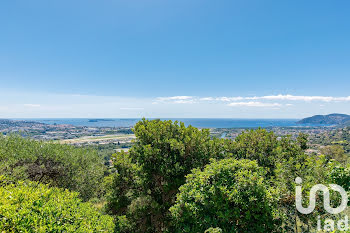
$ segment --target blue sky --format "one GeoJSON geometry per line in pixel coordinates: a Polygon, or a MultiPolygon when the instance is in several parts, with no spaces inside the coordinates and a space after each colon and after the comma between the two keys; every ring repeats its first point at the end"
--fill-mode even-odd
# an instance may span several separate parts
{"type": "Polygon", "coordinates": [[[13,0],[0,2],[0,117],[195,117],[266,118],[298,118],[310,115],[335,112],[350,113],[350,77],[350,1],[341,0],[329,1],[323,0],[289,0],[283,1],[273,0],[147,0],[73,0],[48,1],[42,0],[13,0]]]}

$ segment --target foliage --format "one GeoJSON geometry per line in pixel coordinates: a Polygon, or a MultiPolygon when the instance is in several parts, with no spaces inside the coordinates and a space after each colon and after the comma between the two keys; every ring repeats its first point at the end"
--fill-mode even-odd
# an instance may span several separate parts
{"type": "Polygon", "coordinates": [[[18,182],[14,184],[8,183],[2,176],[0,179],[0,229],[4,232],[77,232],[85,233],[88,232],[113,232],[114,227],[112,217],[106,215],[102,215],[91,205],[87,203],[83,203],[78,197],[78,193],[72,192],[57,188],[50,188],[46,185],[41,184],[34,182],[18,182]]]}
{"type": "Polygon", "coordinates": [[[264,181],[264,175],[265,171],[257,165],[256,161],[242,160],[237,160],[232,158],[213,162],[205,167],[203,171],[199,169],[194,169],[192,173],[187,176],[186,183],[180,187],[180,192],[177,196],[176,204],[170,209],[171,213],[175,220],[175,232],[203,232],[212,226],[221,228],[223,232],[272,232],[277,229],[276,222],[276,200],[274,196],[275,191],[264,181]]]}
{"type": "MultiPolygon", "coordinates": [[[[309,232],[313,222],[314,224],[317,220],[317,216],[325,217],[325,213],[322,202],[321,200],[317,199],[316,208],[311,214],[305,215],[298,212],[295,207],[295,177],[301,177],[302,179],[303,205],[308,206],[310,188],[317,184],[328,184],[329,176],[330,171],[333,169],[334,164],[326,159],[326,157],[322,155],[319,156],[314,154],[308,155],[301,153],[287,159],[278,164],[275,171],[276,177],[271,181],[279,188],[280,196],[279,208],[282,212],[284,216],[283,219],[283,228],[285,232],[298,231],[305,232],[309,232]]],[[[322,196],[318,196],[319,199],[322,196]]]]}
{"type": "Polygon", "coordinates": [[[348,155],[345,154],[345,151],[341,145],[328,145],[330,146],[326,146],[322,148],[321,149],[321,153],[325,155],[326,155],[328,160],[333,159],[339,162],[340,163],[344,164],[348,159],[348,155]]]}
{"type": "Polygon", "coordinates": [[[106,190],[110,191],[106,195],[106,197],[109,202],[106,207],[107,212],[114,215],[122,215],[127,209],[127,208],[131,203],[131,193],[134,189],[130,189],[131,187],[135,188],[140,186],[141,182],[138,175],[141,172],[140,167],[133,163],[129,154],[122,151],[122,152],[116,154],[113,158],[113,163],[115,168],[117,172],[108,177],[105,178],[106,186],[106,190]]]}
{"type": "Polygon", "coordinates": [[[338,128],[334,130],[328,130],[321,134],[318,134],[312,138],[311,139],[311,143],[314,144],[325,146],[336,145],[341,145],[344,150],[348,157],[349,156],[350,150],[350,127],[347,127],[343,128],[338,128]]]}
{"type": "Polygon", "coordinates": [[[268,176],[274,175],[274,171],[278,163],[302,153],[304,152],[298,143],[294,141],[288,136],[279,138],[272,132],[260,128],[256,130],[248,130],[240,134],[234,141],[230,143],[231,145],[229,149],[231,156],[239,159],[243,159],[256,160],[259,166],[266,168],[268,172],[268,176]]]}
{"type": "Polygon", "coordinates": [[[299,143],[301,149],[304,150],[308,149],[308,135],[303,133],[300,133],[297,138],[297,142],[299,143]]]}
{"type": "MultiPolygon", "coordinates": [[[[210,158],[224,156],[220,151],[222,140],[211,138],[208,130],[200,130],[191,126],[186,127],[183,123],[168,121],[154,120],[150,121],[144,119],[135,125],[134,130],[136,136],[136,140],[133,147],[129,150],[129,154],[119,153],[112,159],[117,172],[112,186],[107,207],[110,213],[116,214],[119,216],[126,216],[128,222],[127,226],[134,226],[133,232],[157,232],[166,231],[168,224],[168,210],[174,202],[178,189],[185,181],[185,175],[189,174],[192,169],[198,167],[202,167],[209,162],[210,158]]],[[[122,222],[126,222],[124,217],[122,222]]]]}
{"type": "Polygon", "coordinates": [[[8,136],[0,136],[0,174],[6,174],[14,180],[21,180],[28,179],[50,185],[68,189],[74,191],[78,191],[84,200],[97,196],[100,190],[104,167],[102,160],[95,151],[49,142],[36,141],[19,137],[14,135],[8,136]]]}
{"type": "MultiPolygon", "coordinates": [[[[7,224],[5,232],[32,231],[24,228],[13,228],[12,223],[19,227],[32,227],[37,231],[52,231],[61,232],[62,223],[70,231],[68,223],[77,227],[79,233],[80,219],[87,226],[80,231],[95,232],[99,225],[98,220],[109,231],[114,227],[110,223],[111,218],[97,214],[96,218],[91,217],[91,222],[78,216],[86,216],[95,211],[89,204],[84,204],[77,198],[78,194],[56,188],[57,187],[79,192],[80,197],[86,200],[99,200],[98,205],[103,205],[102,200],[107,200],[106,211],[114,216],[115,232],[272,232],[310,231],[310,221],[316,221],[316,215],[327,216],[322,206],[322,200],[318,200],[315,211],[308,215],[299,214],[295,207],[295,177],[302,177],[303,196],[307,197],[312,186],[319,183],[325,184],[336,183],[349,190],[350,173],[347,156],[344,152],[348,130],[337,131],[333,137],[343,141],[331,142],[323,150],[324,155],[304,154],[308,146],[308,135],[300,134],[295,140],[289,136],[280,137],[265,129],[249,130],[242,133],[234,140],[212,138],[208,130],[195,128],[178,122],[144,119],[135,125],[134,132],[137,137],[128,153],[122,152],[109,156],[114,149],[110,146],[99,146],[100,155],[89,147],[83,148],[31,140],[12,135],[0,137],[0,175],[6,175],[14,184],[2,182],[1,193],[5,198],[2,203],[11,201],[9,193],[18,193],[16,202],[0,206],[0,210],[7,211],[13,222],[7,222],[7,215],[0,215],[2,224],[7,224]],[[103,164],[103,156],[108,167],[111,159],[113,166],[107,171],[103,164]],[[26,208],[18,210],[19,215],[14,213],[18,202],[26,208]],[[65,219],[66,212],[73,214],[69,221],[65,219]],[[47,206],[36,199],[49,200],[47,206]],[[33,211],[33,219],[23,220],[33,211]],[[28,179],[35,182],[19,181],[28,179]],[[50,219],[53,225],[48,225],[50,219]]],[[[339,199],[332,194],[332,203],[335,207],[339,199]]],[[[308,198],[304,198],[304,205],[308,205],[308,198]]]]}
{"type": "MultiPolygon", "coordinates": [[[[303,186],[306,196],[311,187],[317,183],[326,183],[331,166],[331,160],[327,160],[326,156],[308,155],[304,152],[308,145],[307,135],[301,134],[294,140],[289,136],[277,137],[274,133],[264,129],[250,130],[241,133],[234,141],[210,138],[208,131],[185,126],[176,122],[156,120],[152,121],[142,120],[135,127],[136,141],[128,153],[119,153],[112,158],[116,173],[108,177],[107,209],[109,213],[116,215],[116,228],[118,232],[163,232],[168,230],[175,218],[169,218],[169,209],[174,203],[179,187],[185,183],[185,177],[194,168],[202,168],[209,163],[210,159],[214,157],[218,161],[229,158],[248,161],[254,161],[266,172],[256,175],[262,180],[266,190],[271,191],[271,186],[278,187],[274,192],[274,197],[278,196],[278,206],[271,210],[271,217],[278,212],[279,216],[279,231],[294,231],[298,221],[305,227],[308,223],[307,218],[298,213],[295,208],[295,178],[299,176],[304,179],[303,186]]],[[[220,226],[208,224],[199,230],[203,231],[220,226]]],[[[176,219],[176,227],[186,216],[176,219]]],[[[315,211],[316,214],[325,214],[321,211],[315,211]]],[[[275,221],[271,226],[276,227],[275,221]]],[[[222,228],[223,232],[228,229],[222,228]]],[[[314,215],[309,218],[313,220],[314,215]]]]}
{"type": "Polygon", "coordinates": [[[308,148],[308,135],[301,134],[294,140],[289,136],[277,137],[275,134],[264,129],[246,131],[237,137],[235,141],[229,143],[230,156],[240,159],[248,159],[257,161],[260,166],[267,169],[266,181],[278,188],[279,198],[278,210],[282,213],[282,230],[288,232],[295,231],[297,223],[301,222],[303,226],[308,227],[308,222],[315,220],[316,215],[324,215],[323,211],[314,211],[312,215],[303,215],[298,213],[295,207],[295,177],[303,177],[303,188],[306,197],[313,185],[321,183],[327,184],[329,172],[332,170],[332,161],[325,156],[311,155],[306,155],[304,150],[308,148]]]}
{"type": "Polygon", "coordinates": [[[339,185],[345,189],[348,193],[350,190],[350,169],[349,167],[335,166],[331,171],[329,175],[330,179],[331,182],[339,185]]]}

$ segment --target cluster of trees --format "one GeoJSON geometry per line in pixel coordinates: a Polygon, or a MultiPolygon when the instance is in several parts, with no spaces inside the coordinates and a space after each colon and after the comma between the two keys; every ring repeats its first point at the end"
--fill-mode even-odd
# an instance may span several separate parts
{"type": "Polygon", "coordinates": [[[45,184],[78,192],[83,200],[87,200],[100,195],[102,187],[101,181],[104,176],[104,169],[103,160],[94,150],[82,148],[50,142],[37,141],[23,138],[16,135],[0,136],[0,174],[5,175],[13,180],[27,180],[36,181],[45,184]]]}
{"type": "Polygon", "coordinates": [[[100,199],[103,194],[103,178],[105,174],[105,167],[102,159],[97,152],[92,150],[49,142],[44,142],[27,139],[14,135],[0,136],[0,232],[111,232],[115,231],[113,217],[103,214],[91,204],[87,203],[88,200],[100,199]]]}
{"type": "Polygon", "coordinates": [[[144,119],[136,124],[134,129],[137,140],[129,153],[118,153],[112,158],[116,172],[109,179],[106,208],[109,214],[116,216],[116,228],[118,232],[258,232],[290,232],[310,229],[317,215],[326,215],[320,208],[308,216],[300,215],[295,208],[295,177],[302,177],[305,196],[313,185],[319,183],[327,184],[336,180],[335,177],[340,177],[343,181],[349,178],[348,170],[340,168],[341,164],[328,156],[308,155],[304,153],[307,148],[307,135],[301,134],[295,141],[290,137],[277,137],[274,133],[263,129],[251,130],[244,132],[234,140],[211,138],[208,130],[199,130],[191,126],[187,127],[182,123],[156,120],[150,121],[144,119]],[[336,167],[343,176],[332,173],[336,167]]]}
{"type": "MultiPolygon", "coordinates": [[[[123,233],[136,232],[204,232],[208,233],[229,232],[300,232],[311,231],[318,215],[326,216],[321,203],[312,214],[307,215],[299,214],[295,207],[295,177],[303,177],[303,193],[306,198],[311,187],[316,184],[336,183],[350,191],[350,170],[347,157],[339,156],[337,149],[325,155],[307,155],[304,151],[308,148],[307,135],[302,134],[295,140],[288,136],[278,137],[272,132],[262,129],[245,131],[234,140],[210,137],[209,130],[186,126],[179,122],[143,119],[136,124],[134,128],[136,139],[128,153],[121,152],[112,156],[112,168],[104,166],[103,157],[93,150],[52,143],[39,142],[14,136],[0,137],[0,174],[4,177],[0,181],[0,204],[6,207],[0,209],[0,229],[9,232],[30,232],[34,230],[40,232],[118,232],[123,233]],[[104,209],[98,210],[88,202],[97,198],[104,204],[104,209]],[[18,206],[23,207],[18,212],[18,206]]],[[[306,206],[309,199],[303,198],[306,206]]]]}

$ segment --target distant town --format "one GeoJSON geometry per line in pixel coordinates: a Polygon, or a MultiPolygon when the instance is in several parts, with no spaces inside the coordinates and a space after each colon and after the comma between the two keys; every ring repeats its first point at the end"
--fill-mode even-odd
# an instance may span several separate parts
{"type": "MultiPolygon", "coordinates": [[[[126,151],[131,147],[133,139],[135,139],[135,135],[133,134],[132,127],[103,127],[77,126],[66,124],[48,124],[24,120],[18,120],[0,119],[0,133],[5,134],[18,134],[24,137],[28,137],[36,140],[53,141],[64,144],[71,144],[77,146],[98,146],[98,148],[107,148],[111,151],[126,151]]],[[[267,130],[272,131],[279,136],[284,136],[289,135],[294,139],[301,133],[308,135],[310,145],[308,151],[310,153],[320,153],[320,149],[326,144],[332,145],[337,144],[337,140],[331,140],[338,135],[338,141],[342,142],[342,146],[347,148],[348,144],[346,139],[339,137],[339,131],[350,132],[348,127],[339,127],[338,125],[328,126],[301,126],[297,127],[268,127],[267,130]]],[[[211,137],[234,139],[243,131],[248,129],[247,128],[210,128],[211,137]]]]}

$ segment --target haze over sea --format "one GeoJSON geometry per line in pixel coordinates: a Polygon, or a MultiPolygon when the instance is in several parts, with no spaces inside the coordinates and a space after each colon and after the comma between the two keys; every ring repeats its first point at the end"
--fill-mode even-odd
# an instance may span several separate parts
{"type": "MultiPolygon", "coordinates": [[[[296,123],[299,119],[230,119],[222,118],[218,119],[208,118],[165,118],[171,120],[177,120],[185,123],[185,125],[191,125],[195,127],[202,128],[255,128],[260,127],[264,128],[269,127],[290,127],[301,126],[296,123]]],[[[16,119],[19,120],[27,120],[39,122],[49,124],[68,124],[78,126],[105,127],[129,127],[134,125],[141,119],[137,118],[131,118],[127,119],[117,118],[100,118],[96,119],[90,118],[59,118],[55,119],[51,118],[49,119],[16,119]]],[[[162,120],[166,120],[163,117],[162,120]]]]}

